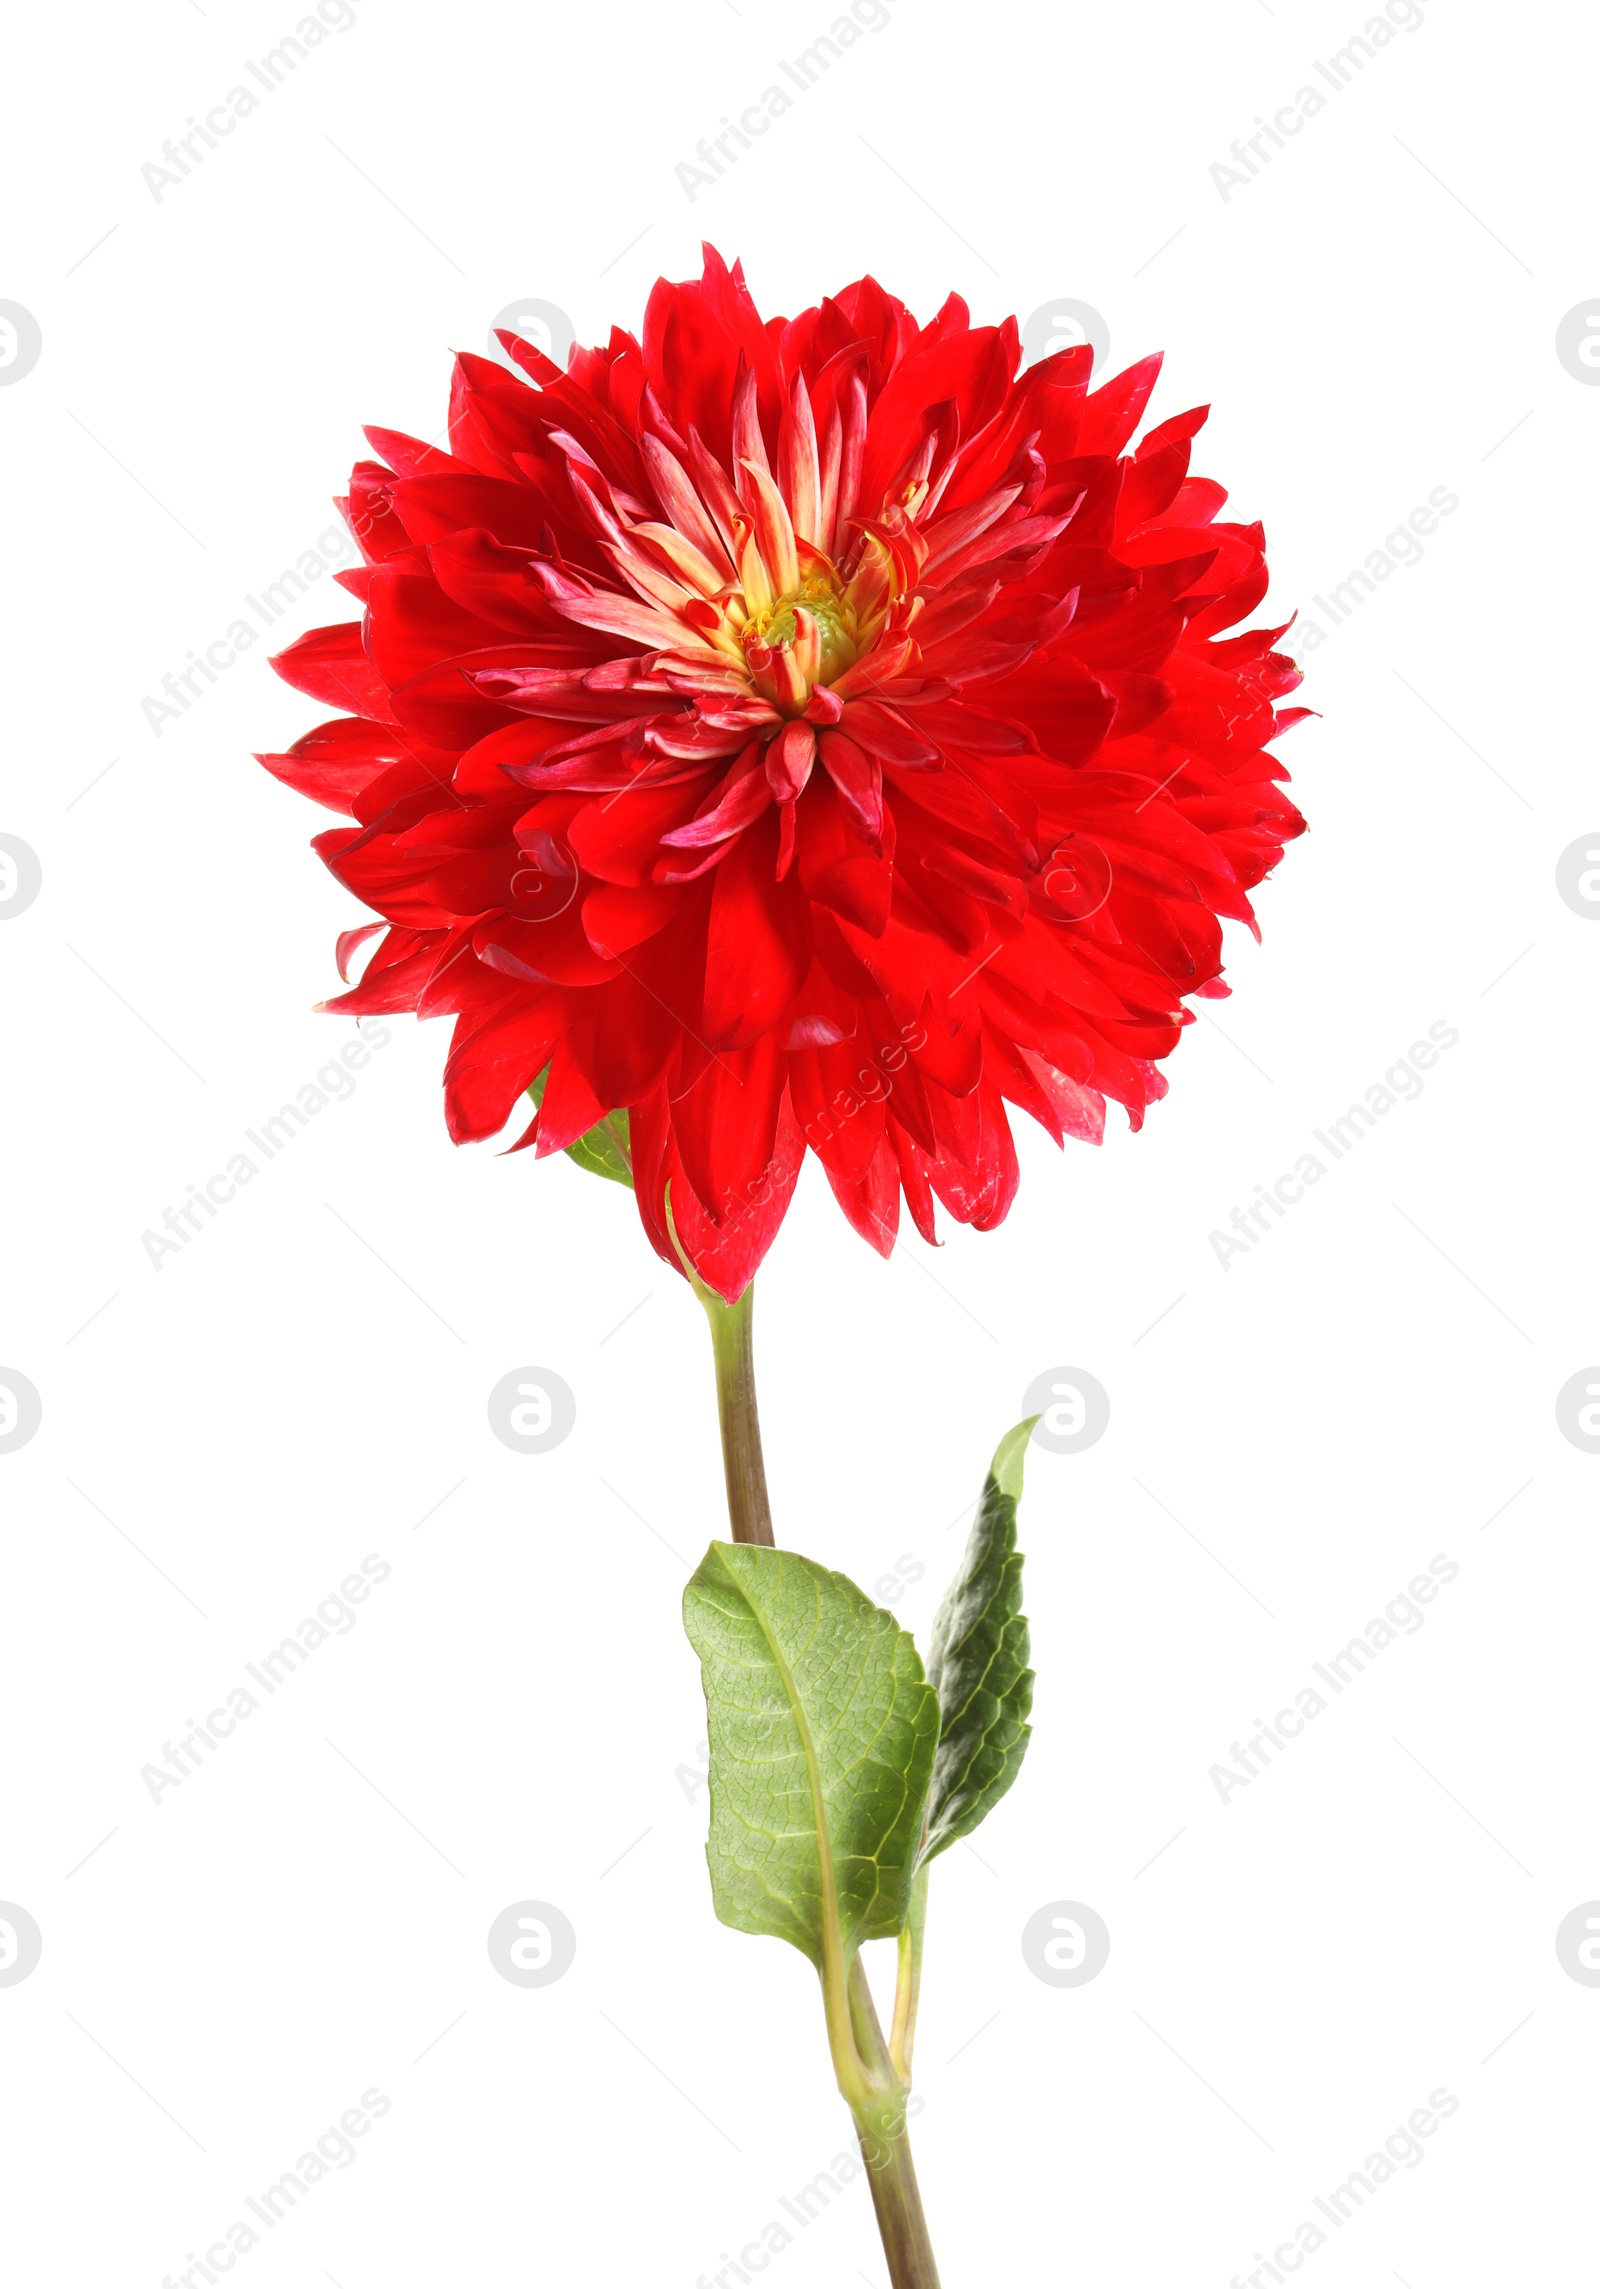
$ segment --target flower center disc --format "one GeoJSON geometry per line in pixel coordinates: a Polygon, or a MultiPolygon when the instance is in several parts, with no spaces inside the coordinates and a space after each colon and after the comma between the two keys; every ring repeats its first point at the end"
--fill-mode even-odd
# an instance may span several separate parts
{"type": "Polygon", "coordinates": [[[747,664],[754,688],[784,707],[802,706],[814,684],[829,684],[855,663],[861,649],[857,612],[836,579],[820,572],[809,572],[794,592],[786,595],[748,621],[742,634],[747,664]]]}

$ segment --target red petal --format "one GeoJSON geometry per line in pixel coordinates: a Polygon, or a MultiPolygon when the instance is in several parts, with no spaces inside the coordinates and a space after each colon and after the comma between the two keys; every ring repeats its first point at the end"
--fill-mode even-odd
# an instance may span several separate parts
{"type": "Polygon", "coordinates": [[[810,775],[817,750],[816,734],[810,723],[791,720],[765,750],[765,775],[775,799],[780,802],[791,802],[804,790],[810,775]]]}
{"type": "Polygon", "coordinates": [[[336,963],[341,979],[349,983],[349,960],[366,940],[382,931],[386,926],[381,921],[341,932],[336,940],[336,963]]]}
{"type": "Polygon", "coordinates": [[[540,998],[523,992],[514,996],[498,1014],[482,1024],[463,1016],[458,1019],[445,1072],[446,1119],[452,1139],[457,1143],[495,1136],[504,1126],[517,1101],[548,1062],[562,1030],[563,1002],[558,994],[540,998]]]}
{"type": "Polygon", "coordinates": [[[355,817],[356,803],[364,789],[409,755],[409,743],[393,726],[358,717],[340,717],[298,738],[286,755],[257,755],[256,759],[278,779],[326,807],[355,817]]]}
{"type": "Polygon", "coordinates": [[[1076,448],[1079,455],[1119,454],[1135,430],[1162,366],[1160,352],[1142,360],[1089,395],[1085,402],[1076,448]]]}
{"type": "Polygon", "coordinates": [[[811,943],[807,904],[796,879],[780,885],[774,881],[777,837],[775,824],[765,818],[746,831],[714,877],[706,968],[705,999],[706,1041],[714,1049],[745,1047],[774,1024],[803,982],[810,959],[811,943]]]}
{"type": "Polygon", "coordinates": [[[389,690],[368,657],[362,643],[362,623],[354,622],[312,629],[268,662],[287,683],[323,703],[392,724],[389,690]]]}
{"type": "Polygon", "coordinates": [[[548,1080],[540,1108],[536,1153],[541,1158],[566,1148],[593,1127],[613,1108],[603,1103],[577,1061],[570,1040],[556,1042],[548,1080]]]}
{"type": "Polygon", "coordinates": [[[715,1051],[695,1085],[672,1103],[672,1126],[687,1177],[708,1217],[721,1229],[747,1216],[767,1181],[774,1149],[779,1105],[785,1094],[786,1061],[769,1032],[748,1049],[715,1051]]]}

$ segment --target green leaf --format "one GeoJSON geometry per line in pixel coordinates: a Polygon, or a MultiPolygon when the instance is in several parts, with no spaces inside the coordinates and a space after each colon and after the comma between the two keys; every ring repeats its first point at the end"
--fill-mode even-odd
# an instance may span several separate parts
{"type": "Polygon", "coordinates": [[[982,1494],[964,1558],[935,1619],[926,1674],[940,1697],[941,1727],[920,1866],[975,1829],[1016,1780],[1027,1747],[1034,1675],[1029,1666],[1029,1629],[1021,1605],[1023,1560],[1016,1547],[1016,1513],[1022,1490],[1024,1459],[1036,1416],[1016,1426],[999,1444],[982,1494]]]}
{"type": "MultiPolygon", "coordinates": [[[[633,1189],[630,1127],[627,1109],[615,1109],[565,1149],[569,1157],[587,1170],[633,1189]]],[[[527,1092],[536,1106],[541,1106],[549,1072],[549,1067],[533,1083],[527,1092]]]]}
{"type": "Polygon", "coordinates": [[[829,1981],[840,1980],[861,1941],[898,1934],[905,1920],[938,1734],[939,1710],[912,1638],[847,1579],[787,1550],[714,1542],[685,1592],[684,1625],[702,1664],[711,1752],[708,1857],[716,1914],[733,1929],[783,1938],[806,1954],[829,1981]]]}

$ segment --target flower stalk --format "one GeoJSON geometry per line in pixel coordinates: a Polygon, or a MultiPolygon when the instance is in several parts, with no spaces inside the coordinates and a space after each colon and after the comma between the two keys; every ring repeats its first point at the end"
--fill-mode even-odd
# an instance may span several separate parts
{"type": "MultiPolygon", "coordinates": [[[[915,1885],[911,1922],[901,1940],[892,2047],[886,2042],[859,1952],[846,1969],[835,1916],[831,1924],[822,1979],[830,2049],[838,2085],[852,2113],[893,2289],[941,2289],[906,2128],[906,2099],[926,1896],[925,1873],[915,1885]]],[[[710,1325],[730,1522],[735,1542],[774,1547],[755,1385],[752,1336],[753,1282],[735,1304],[728,1305],[698,1278],[680,1250],[680,1258],[710,1325]]]]}
{"type": "Polygon", "coordinates": [[[928,2233],[909,2142],[902,2118],[898,2131],[879,2131],[857,2117],[858,2142],[863,2156],[892,2289],[940,2289],[939,2276],[928,2233]]]}
{"type": "Polygon", "coordinates": [[[737,1302],[729,1306],[691,1272],[690,1277],[708,1319],[714,1353],[719,1417],[730,1524],[735,1542],[773,1547],[774,1539],[761,1440],[753,1361],[753,1281],[737,1302]]]}
{"type": "Polygon", "coordinates": [[[906,2125],[907,2077],[901,2075],[884,2039],[859,1953],[852,1964],[849,1987],[852,2027],[864,2091],[852,2099],[852,2111],[893,2289],[941,2289],[922,2203],[906,2125]]]}

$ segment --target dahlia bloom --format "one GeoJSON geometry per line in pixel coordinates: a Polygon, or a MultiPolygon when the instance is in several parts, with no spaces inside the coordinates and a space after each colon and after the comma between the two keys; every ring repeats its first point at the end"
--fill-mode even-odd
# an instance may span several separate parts
{"type": "Polygon", "coordinates": [[[1300,679],[1269,628],[1226,637],[1267,590],[1261,526],[1219,521],[1224,489],[1187,469],[1204,408],[1174,416],[1127,449],[1160,369],[1154,356],[1091,392],[1088,349],[1067,349],[1020,374],[1017,324],[977,327],[954,296],[925,327],[869,276],[790,321],[760,319],[741,274],[708,249],[700,280],[654,287],[642,328],[555,366],[527,343],[500,337],[528,381],[479,356],[457,358],[446,451],[379,429],[342,505],[366,562],[341,578],[366,616],[306,634],[274,663],[291,685],[345,712],[263,763],[280,778],[354,821],[315,841],[334,875],[384,920],[341,937],[338,958],[382,932],[360,981],[328,1009],[454,1015],[445,1110],[455,1140],[490,1138],[543,1076],[525,1143],[550,1154],[622,1111],[640,1217],[659,1254],[736,1299],[776,1234],[809,1146],[853,1227],[887,1254],[904,1203],[930,1241],[935,1205],[983,1229],[1005,1217],[1018,1180],[1007,1106],[1028,1112],[1056,1138],[1100,1139],[1108,1096],[1139,1126],[1197,996],[1221,995],[1221,916],[1255,925],[1249,895],[1303,827],[1266,745],[1305,710],[1273,707],[1300,679]]]}

